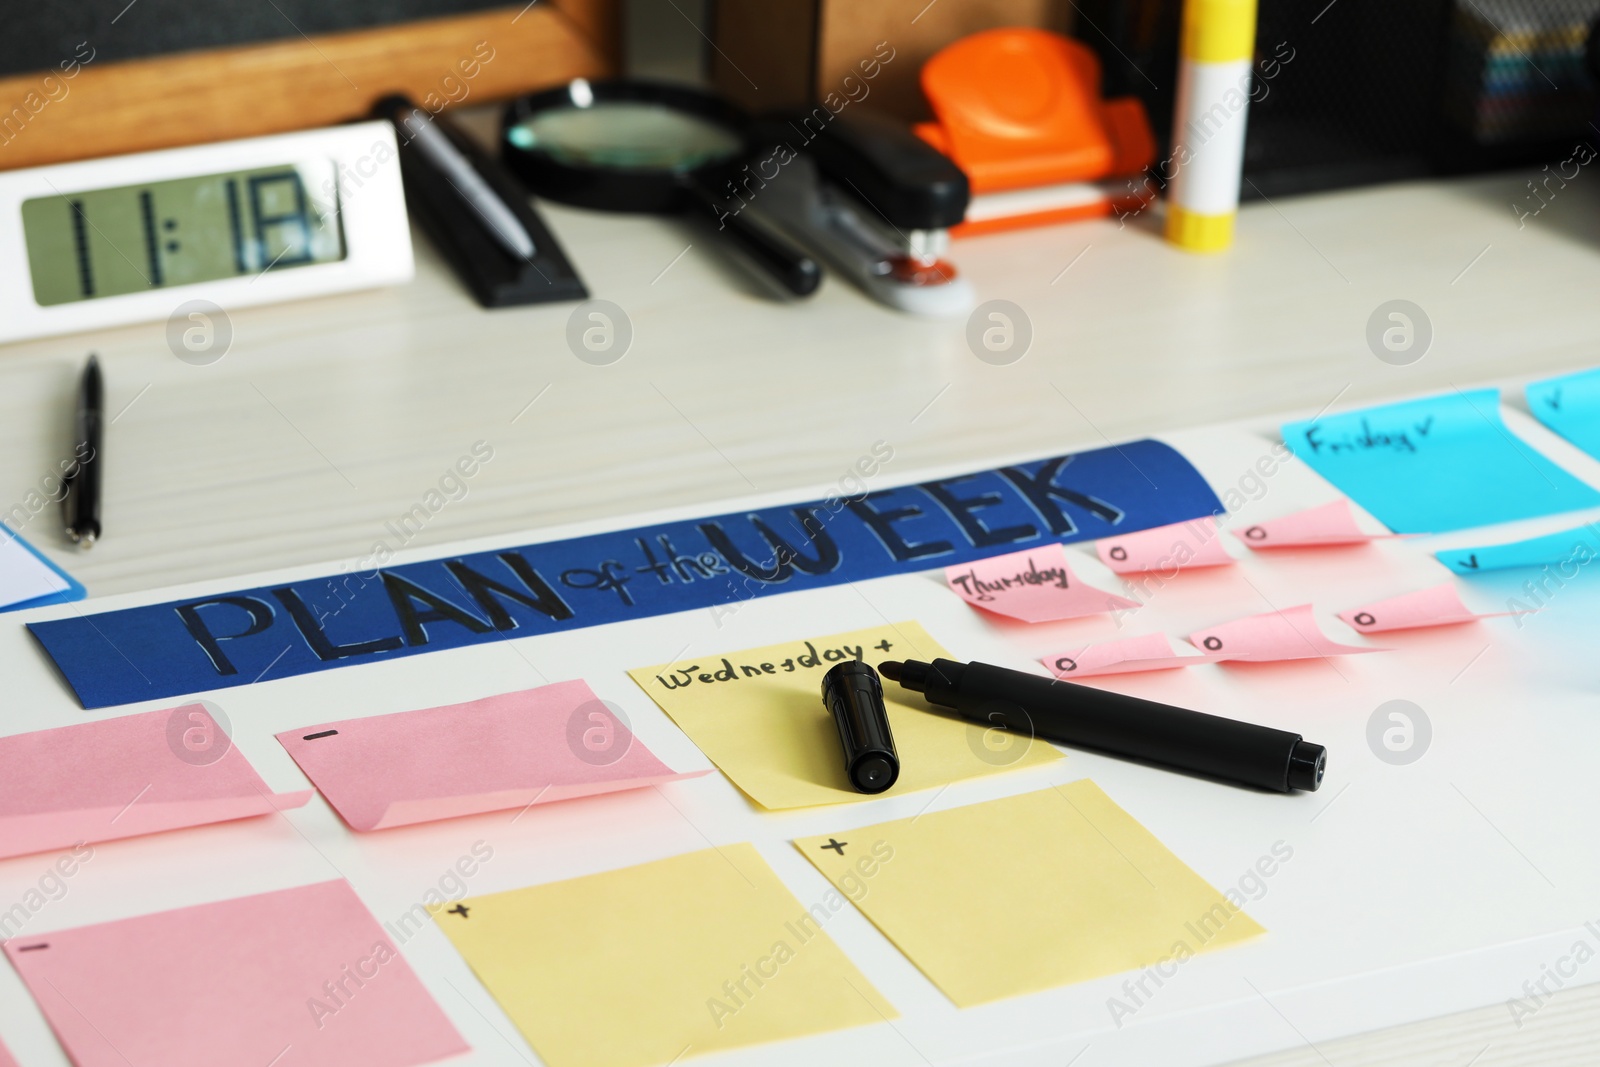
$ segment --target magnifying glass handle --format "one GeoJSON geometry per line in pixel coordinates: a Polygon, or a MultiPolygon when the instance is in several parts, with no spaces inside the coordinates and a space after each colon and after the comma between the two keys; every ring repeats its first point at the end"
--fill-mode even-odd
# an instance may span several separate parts
{"type": "Polygon", "coordinates": [[[817,290],[822,280],[822,271],[817,262],[797,246],[780,236],[740,216],[726,216],[722,221],[725,231],[752,260],[775,279],[787,290],[797,296],[809,296],[817,290]]]}
{"type": "Polygon", "coordinates": [[[797,296],[808,296],[816,291],[822,281],[822,271],[816,260],[786,238],[754,222],[739,212],[726,210],[710,192],[696,186],[696,200],[708,211],[723,233],[736,243],[743,253],[787,291],[797,296]]]}

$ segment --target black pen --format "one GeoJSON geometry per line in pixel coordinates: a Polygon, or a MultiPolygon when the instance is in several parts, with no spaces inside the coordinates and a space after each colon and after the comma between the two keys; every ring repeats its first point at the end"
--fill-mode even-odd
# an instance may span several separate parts
{"type": "Polygon", "coordinates": [[[414,107],[403,97],[395,97],[385,101],[389,116],[397,128],[440,173],[459,195],[483,221],[485,227],[511,256],[519,260],[532,260],[537,253],[535,242],[514,212],[487,183],[468,159],[439,127],[439,120],[414,107]]]}
{"type": "Polygon", "coordinates": [[[924,696],[931,704],[954,710],[969,720],[1018,732],[1278,792],[1315,791],[1322,782],[1326,759],[1325,747],[1304,741],[1301,735],[977,662],[965,663],[936,658],[931,664],[917,661],[880,663],[880,675],[924,696]]]}
{"type": "Polygon", "coordinates": [[[76,466],[68,480],[64,506],[67,537],[85,548],[91,547],[101,534],[100,509],[100,465],[104,419],[102,377],[96,355],[91,354],[81,380],[76,412],[74,450],[76,466]]]}

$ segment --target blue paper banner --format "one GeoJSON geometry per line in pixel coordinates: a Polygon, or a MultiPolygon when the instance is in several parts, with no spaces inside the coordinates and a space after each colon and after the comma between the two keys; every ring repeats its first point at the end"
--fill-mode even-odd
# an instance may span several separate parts
{"type": "Polygon", "coordinates": [[[1149,440],[893,489],[837,495],[807,504],[726,514],[264,587],[28,625],[87,709],[170,697],[487,642],[716,606],[779,593],[943,567],[1051,541],[1072,542],[1174,523],[1223,511],[1215,493],[1182,455],[1163,443],[1149,440]]]}

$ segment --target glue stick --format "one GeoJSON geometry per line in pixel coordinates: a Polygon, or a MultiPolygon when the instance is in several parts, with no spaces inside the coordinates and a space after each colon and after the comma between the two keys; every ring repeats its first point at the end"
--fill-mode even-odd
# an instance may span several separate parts
{"type": "Polygon", "coordinates": [[[1232,242],[1239,197],[1254,46],[1257,0],[1184,0],[1178,81],[1172,129],[1174,175],[1169,190],[1165,233],[1169,241],[1189,251],[1204,252],[1225,250],[1232,242]]]}

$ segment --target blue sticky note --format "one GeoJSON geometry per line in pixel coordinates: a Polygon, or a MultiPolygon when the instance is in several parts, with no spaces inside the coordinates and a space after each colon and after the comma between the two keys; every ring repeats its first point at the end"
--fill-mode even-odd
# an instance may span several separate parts
{"type": "Polygon", "coordinates": [[[1600,368],[1529,384],[1526,389],[1526,397],[1531,411],[1541,423],[1591,456],[1600,458],[1600,368]]]}
{"type": "Polygon", "coordinates": [[[1511,434],[1500,416],[1497,390],[1483,389],[1364,409],[1283,426],[1283,438],[1295,455],[1396,533],[1437,533],[1559,513],[1600,505],[1600,494],[1511,434]]]}
{"type": "Polygon", "coordinates": [[[51,561],[20,536],[4,524],[0,524],[0,542],[13,543],[25,551],[27,555],[63,580],[67,588],[40,596],[0,605],[0,612],[18,610],[84,599],[87,594],[83,585],[51,561]]]}
{"type": "Polygon", "coordinates": [[[1510,543],[1435,552],[1436,559],[1458,574],[1469,575],[1486,571],[1521,567],[1566,566],[1580,565],[1600,555],[1600,530],[1593,524],[1510,543]]]}

